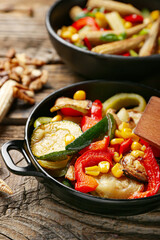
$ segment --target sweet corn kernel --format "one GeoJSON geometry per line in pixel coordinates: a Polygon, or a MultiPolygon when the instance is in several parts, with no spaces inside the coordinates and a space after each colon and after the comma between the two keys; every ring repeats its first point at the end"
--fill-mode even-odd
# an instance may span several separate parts
{"type": "Polygon", "coordinates": [[[56,114],[56,116],[52,118],[51,122],[61,121],[62,120],[62,116],[58,114],[57,116],[56,114]]]}
{"type": "Polygon", "coordinates": [[[141,148],[141,151],[145,151],[146,150],[146,146],[144,144],[141,148]]]}
{"type": "Polygon", "coordinates": [[[121,130],[124,128],[129,128],[129,124],[125,122],[123,122],[119,125],[118,129],[121,130]]]}
{"type": "Polygon", "coordinates": [[[123,138],[122,137],[122,136],[120,131],[116,129],[115,132],[115,137],[123,138]]]}
{"type": "Polygon", "coordinates": [[[110,163],[107,161],[103,161],[98,164],[98,165],[101,173],[107,173],[109,171],[110,167],[110,163]]]}
{"type": "Polygon", "coordinates": [[[140,143],[134,141],[133,143],[132,141],[131,150],[141,150],[142,146],[140,143]]]}
{"type": "Polygon", "coordinates": [[[67,30],[67,26],[63,26],[61,29],[62,33],[63,32],[67,30]]]}
{"type": "Polygon", "coordinates": [[[139,137],[133,133],[132,134],[131,139],[133,140],[131,141],[138,142],[139,142],[139,137]]]}
{"type": "Polygon", "coordinates": [[[121,135],[124,139],[131,138],[133,134],[132,131],[132,129],[128,128],[123,128],[121,132],[121,135]]]}
{"type": "Polygon", "coordinates": [[[94,176],[98,176],[100,173],[100,171],[99,166],[94,166],[90,167],[86,167],[85,169],[85,172],[86,174],[94,176]]]}
{"type": "Polygon", "coordinates": [[[71,41],[74,43],[78,42],[80,40],[79,36],[80,35],[76,33],[71,36],[71,41]]]}
{"type": "Polygon", "coordinates": [[[149,23],[147,27],[147,28],[151,29],[153,24],[151,23],[149,23]]]}
{"type": "Polygon", "coordinates": [[[65,138],[65,145],[67,145],[74,141],[75,139],[76,138],[72,135],[67,135],[65,138]]]}
{"type": "Polygon", "coordinates": [[[151,15],[151,17],[154,21],[158,19],[160,15],[160,11],[158,10],[154,10],[156,11],[152,11],[150,15],[151,15]]]}
{"type": "Polygon", "coordinates": [[[111,171],[114,177],[115,176],[116,178],[120,178],[123,174],[123,168],[121,164],[117,163],[112,167],[111,171]]]}
{"type": "Polygon", "coordinates": [[[79,90],[75,92],[73,98],[73,99],[78,100],[85,100],[86,98],[86,92],[82,90],[79,90]]]}
{"type": "Polygon", "coordinates": [[[122,155],[122,153],[120,156],[118,152],[114,152],[113,160],[117,163],[119,163],[120,159],[121,161],[122,155]]]}
{"type": "Polygon", "coordinates": [[[133,150],[131,153],[132,156],[136,158],[141,157],[145,156],[144,155],[144,152],[139,150],[133,150]]]}
{"type": "Polygon", "coordinates": [[[71,38],[73,34],[69,31],[64,31],[61,33],[61,37],[65,39],[70,39],[71,38]]]}
{"type": "Polygon", "coordinates": [[[124,27],[127,29],[131,28],[133,26],[131,22],[126,21],[124,24],[124,27]]]}
{"type": "Polygon", "coordinates": [[[124,140],[123,138],[115,138],[110,141],[111,145],[121,144],[124,140]]]}
{"type": "Polygon", "coordinates": [[[67,29],[69,31],[73,34],[75,34],[77,31],[74,27],[70,26],[68,26],[67,29]]]}
{"type": "Polygon", "coordinates": [[[100,27],[106,27],[107,23],[107,21],[104,13],[100,12],[97,12],[95,15],[96,20],[97,20],[100,27]]]}

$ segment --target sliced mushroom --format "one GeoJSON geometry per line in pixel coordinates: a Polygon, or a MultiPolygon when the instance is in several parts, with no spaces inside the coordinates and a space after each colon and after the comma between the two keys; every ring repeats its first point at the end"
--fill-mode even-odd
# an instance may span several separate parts
{"type": "Polygon", "coordinates": [[[148,182],[147,175],[144,167],[140,162],[139,160],[134,157],[130,154],[125,155],[122,159],[121,162],[121,163],[124,169],[123,169],[125,176],[133,179],[138,181],[139,182],[145,183],[148,182]]]}
{"type": "Polygon", "coordinates": [[[129,128],[134,129],[136,125],[134,119],[131,117],[130,116],[127,122],[129,124],[129,128]]]}
{"type": "Polygon", "coordinates": [[[142,112],[140,112],[133,110],[127,110],[130,118],[132,118],[134,121],[136,125],[140,119],[142,115],[142,112]]]}
{"type": "Polygon", "coordinates": [[[91,108],[92,104],[92,102],[88,100],[76,100],[69,98],[65,97],[61,97],[56,100],[55,105],[49,110],[52,112],[56,111],[62,108],[71,108],[80,112],[85,115],[88,113],[91,108]]]}
{"type": "Polygon", "coordinates": [[[74,181],[75,179],[75,173],[74,166],[72,165],[70,165],[65,176],[65,178],[66,178],[71,181],[74,181]]]}

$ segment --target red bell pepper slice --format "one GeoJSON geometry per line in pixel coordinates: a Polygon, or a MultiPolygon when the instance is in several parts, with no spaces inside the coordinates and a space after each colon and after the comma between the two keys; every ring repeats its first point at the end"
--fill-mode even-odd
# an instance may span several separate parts
{"type": "Polygon", "coordinates": [[[107,137],[106,137],[102,140],[91,143],[91,144],[80,151],[79,154],[83,154],[85,152],[89,150],[100,150],[107,151],[109,145],[109,141],[110,139],[108,135],[107,137]]]}
{"type": "MultiPolygon", "coordinates": [[[[152,149],[152,151],[155,157],[160,158],[160,149],[159,149],[154,146],[150,146],[152,149]]],[[[145,147],[149,146],[149,143],[142,139],[140,141],[141,144],[147,146],[145,147]]]]}
{"type": "Polygon", "coordinates": [[[90,42],[86,36],[83,40],[86,47],[90,50],[92,49],[91,43],[90,42]]]}
{"type": "Polygon", "coordinates": [[[97,120],[95,120],[90,117],[86,116],[84,116],[81,121],[81,128],[83,132],[84,132],[93,126],[99,121],[97,120]]]}
{"type": "Polygon", "coordinates": [[[81,18],[72,24],[73,27],[79,31],[79,30],[85,26],[90,26],[92,31],[96,30],[100,30],[100,28],[97,23],[93,17],[85,16],[87,17],[81,18]]]}
{"type": "Polygon", "coordinates": [[[102,106],[103,108],[101,101],[100,100],[96,100],[92,103],[91,112],[91,118],[99,121],[102,120],[102,106]]]}
{"type": "Polygon", "coordinates": [[[140,15],[134,14],[129,15],[124,17],[125,20],[134,24],[139,23],[143,23],[143,17],[140,15]]]}
{"type": "Polygon", "coordinates": [[[123,56],[127,56],[126,57],[130,56],[130,53],[128,52],[125,53],[121,55],[123,56]]]}
{"type": "Polygon", "coordinates": [[[85,167],[88,167],[96,165],[100,162],[103,161],[108,161],[113,167],[112,160],[112,155],[108,152],[103,151],[99,150],[91,150],[86,152],[78,158],[75,164],[75,177],[76,181],[75,185],[75,189],[78,191],[85,193],[93,191],[97,188],[98,184],[96,180],[91,176],[86,175],[85,172],[85,167]]]}
{"type": "Polygon", "coordinates": [[[148,197],[154,195],[158,192],[160,185],[160,170],[156,160],[153,154],[152,150],[150,146],[147,146],[146,148],[144,157],[142,161],[141,162],[144,166],[147,174],[148,176],[148,184],[147,188],[145,192],[136,192],[131,196],[128,198],[131,199],[141,198],[148,197]]]}
{"type": "Polygon", "coordinates": [[[91,112],[91,117],[87,116],[84,116],[82,119],[81,123],[81,127],[83,132],[85,131],[96,124],[98,122],[101,120],[102,120],[102,107],[103,107],[101,102],[100,100],[96,100],[92,103],[91,112]]]}
{"type": "Polygon", "coordinates": [[[156,148],[155,146],[151,146],[153,153],[155,157],[160,158],[160,149],[156,148]]]}
{"type": "Polygon", "coordinates": [[[128,139],[124,141],[120,144],[119,153],[119,155],[129,152],[131,148],[131,145],[133,141],[130,139],[128,139]]]}
{"type": "Polygon", "coordinates": [[[68,116],[81,116],[84,115],[80,112],[71,108],[62,108],[61,111],[63,115],[68,116]]]}

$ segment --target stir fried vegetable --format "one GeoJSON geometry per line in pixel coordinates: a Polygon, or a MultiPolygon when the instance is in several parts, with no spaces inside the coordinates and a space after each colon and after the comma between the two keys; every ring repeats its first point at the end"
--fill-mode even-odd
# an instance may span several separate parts
{"type": "Polygon", "coordinates": [[[102,54],[113,54],[117,55],[137,57],[138,56],[147,56],[160,53],[159,42],[160,30],[160,11],[158,10],[151,11],[151,12],[147,9],[138,10],[137,8],[130,4],[126,4],[118,1],[94,0],[88,0],[86,7],[82,9],[81,7],[77,6],[72,7],[69,13],[70,17],[73,22],[71,26],[64,26],[57,32],[59,36],[71,43],[81,48],[94,52],[102,54]]]}
{"type": "Polygon", "coordinates": [[[82,89],[74,93],[73,99],[63,97],[56,100],[54,105],[50,110],[51,112],[58,111],[56,116],[52,117],[40,117],[34,121],[34,129],[31,139],[31,149],[39,164],[48,171],[52,175],[57,178],[65,185],[78,191],[106,198],[127,199],[132,199],[146,197],[154,195],[158,192],[160,185],[160,170],[156,160],[157,152],[152,150],[151,146],[134,134],[134,129],[142,114],[146,106],[146,102],[142,96],[134,93],[119,93],[111,97],[102,103],[99,99],[92,101],[86,99],[86,94],[82,89]],[[75,111],[81,114],[75,116],[75,111]]]}

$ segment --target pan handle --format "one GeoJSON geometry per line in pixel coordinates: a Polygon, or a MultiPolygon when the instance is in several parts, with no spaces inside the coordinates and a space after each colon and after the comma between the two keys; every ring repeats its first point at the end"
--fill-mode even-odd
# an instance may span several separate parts
{"type": "Polygon", "coordinates": [[[4,161],[9,170],[13,173],[18,175],[29,176],[41,177],[46,178],[46,177],[42,172],[38,172],[30,160],[25,150],[24,145],[24,140],[13,140],[4,144],[1,149],[1,154],[4,161]],[[20,167],[15,165],[11,156],[9,153],[10,150],[16,150],[20,152],[21,152],[25,159],[28,165],[25,167],[20,167]]]}

